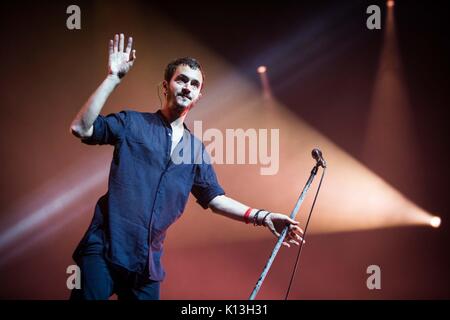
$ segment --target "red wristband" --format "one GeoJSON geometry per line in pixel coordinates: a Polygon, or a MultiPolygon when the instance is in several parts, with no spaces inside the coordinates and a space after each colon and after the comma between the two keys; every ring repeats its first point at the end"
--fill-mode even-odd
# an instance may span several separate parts
{"type": "Polygon", "coordinates": [[[250,206],[245,213],[244,218],[245,223],[248,224],[249,222],[249,217],[252,210],[252,209],[250,206]]]}

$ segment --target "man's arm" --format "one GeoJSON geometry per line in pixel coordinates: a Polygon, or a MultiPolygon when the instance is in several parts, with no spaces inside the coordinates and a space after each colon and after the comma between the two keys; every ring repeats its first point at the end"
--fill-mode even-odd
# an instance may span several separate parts
{"type": "MultiPolygon", "coordinates": [[[[281,213],[275,213],[271,212],[267,215],[268,211],[263,211],[259,213],[255,220],[255,216],[259,209],[251,209],[248,219],[249,221],[254,222],[258,225],[264,225],[278,238],[284,227],[289,226],[289,231],[282,245],[289,247],[289,242],[298,245],[300,244],[295,240],[303,241],[301,235],[303,235],[303,230],[298,226],[298,222],[281,213]]],[[[219,195],[210,201],[209,206],[213,212],[217,213],[238,221],[245,221],[245,215],[249,207],[235,200],[224,195],[219,195]]]]}
{"type": "Polygon", "coordinates": [[[136,50],[132,50],[132,37],[129,38],[126,50],[124,47],[124,34],[116,34],[114,40],[110,40],[109,47],[108,74],[106,78],[91,96],[81,109],[71,124],[70,129],[73,134],[80,138],[84,138],[92,136],[93,132],[93,124],[100,113],[107,99],[115,88],[121,81],[121,80],[131,68],[136,58],[136,50]]]}

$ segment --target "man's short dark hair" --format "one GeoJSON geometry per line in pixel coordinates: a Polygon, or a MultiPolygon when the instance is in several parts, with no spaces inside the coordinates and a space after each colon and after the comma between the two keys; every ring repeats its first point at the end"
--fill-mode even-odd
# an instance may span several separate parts
{"type": "Polygon", "coordinates": [[[168,82],[170,82],[171,78],[172,78],[175,71],[179,65],[186,65],[190,67],[192,69],[197,70],[197,69],[201,71],[203,79],[202,83],[202,87],[205,77],[200,64],[196,59],[189,57],[182,57],[184,58],[179,58],[172,61],[168,64],[165,70],[164,75],[164,79],[168,82]]]}

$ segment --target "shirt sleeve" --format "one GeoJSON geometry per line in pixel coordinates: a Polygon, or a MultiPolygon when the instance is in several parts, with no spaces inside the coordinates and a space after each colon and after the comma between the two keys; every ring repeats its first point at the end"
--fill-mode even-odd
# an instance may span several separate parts
{"type": "Polygon", "coordinates": [[[198,203],[206,210],[210,201],[219,195],[225,195],[225,192],[218,182],[216,174],[210,160],[208,153],[204,150],[204,155],[207,159],[198,164],[197,165],[193,186],[191,192],[197,200],[197,204],[198,203]]]}
{"type": "Polygon", "coordinates": [[[102,145],[106,144],[115,145],[119,139],[120,140],[124,133],[128,125],[129,119],[129,113],[125,111],[122,111],[118,113],[113,113],[106,116],[99,115],[94,122],[93,127],[93,132],[92,136],[82,139],[81,141],[86,144],[91,145],[102,145]]]}

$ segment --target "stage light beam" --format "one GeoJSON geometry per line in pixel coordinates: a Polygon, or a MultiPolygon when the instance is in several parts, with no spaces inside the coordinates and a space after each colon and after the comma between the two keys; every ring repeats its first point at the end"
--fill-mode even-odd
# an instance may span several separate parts
{"type": "Polygon", "coordinates": [[[267,69],[266,66],[262,66],[264,65],[260,66],[257,68],[257,72],[261,74],[266,72],[267,69]]]}
{"type": "Polygon", "coordinates": [[[441,218],[437,216],[433,216],[435,217],[431,217],[430,221],[430,225],[434,228],[438,228],[440,226],[441,222],[441,218]]]}
{"type": "Polygon", "coordinates": [[[263,96],[265,99],[269,99],[273,96],[272,95],[268,78],[267,73],[267,67],[263,65],[262,65],[257,68],[257,72],[259,73],[262,87],[263,91],[263,96]]]}

